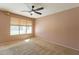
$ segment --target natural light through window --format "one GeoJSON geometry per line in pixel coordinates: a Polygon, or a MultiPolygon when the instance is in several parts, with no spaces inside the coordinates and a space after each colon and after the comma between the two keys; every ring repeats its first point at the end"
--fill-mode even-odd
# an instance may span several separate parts
{"type": "Polygon", "coordinates": [[[31,39],[26,39],[25,42],[29,42],[30,40],[31,39]]]}
{"type": "Polygon", "coordinates": [[[20,34],[26,34],[26,30],[27,30],[26,26],[20,26],[20,34]]]}
{"type": "Polygon", "coordinates": [[[19,33],[19,26],[10,26],[10,35],[18,35],[19,33]]]}
{"type": "Polygon", "coordinates": [[[27,34],[33,33],[32,32],[32,26],[27,26],[27,34]]]}

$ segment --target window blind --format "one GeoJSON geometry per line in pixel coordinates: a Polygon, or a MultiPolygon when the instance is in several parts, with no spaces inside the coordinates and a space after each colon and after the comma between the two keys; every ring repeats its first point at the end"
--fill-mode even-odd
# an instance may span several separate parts
{"type": "Polygon", "coordinates": [[[11,25],[32,25],[32,20],[24,19],[15,17],[11,17],[11,25]]]}

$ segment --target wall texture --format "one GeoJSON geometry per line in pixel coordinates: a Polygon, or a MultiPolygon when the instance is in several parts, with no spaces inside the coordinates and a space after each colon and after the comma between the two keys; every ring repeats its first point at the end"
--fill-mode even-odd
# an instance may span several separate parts
{"type": "Polygon", "coordinates": [[[36,31],[35,29],[36,36],[37,36],[48,41],[52,43],[58,44],[66,47],[72,48],[78,50],[79,50],[79,7],[75,8],[61,12],[47,16],[37,19],[36,24],[36,31]]]}

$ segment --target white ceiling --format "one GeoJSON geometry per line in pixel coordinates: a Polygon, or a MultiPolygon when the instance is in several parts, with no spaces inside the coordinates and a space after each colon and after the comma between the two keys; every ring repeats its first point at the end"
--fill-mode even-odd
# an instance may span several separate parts
{"type": "Polygon", "coordinates": [[[77,7],[79,7],[79,4],[77,3],[0,3],[0,10],[10,11],[10,12],[21,15],[34,18],[38,18],[41,17],[52,14],[66,10],[77,7]],[[20,12],[24,10],[29,11],[30,10],[32,5],[35,5],[35,8],[44,7],[44,10],[39,11],[43,14],[41,15],[35,14],[35,13],[32,15],[31,15],[27,12],[20,12]]]}

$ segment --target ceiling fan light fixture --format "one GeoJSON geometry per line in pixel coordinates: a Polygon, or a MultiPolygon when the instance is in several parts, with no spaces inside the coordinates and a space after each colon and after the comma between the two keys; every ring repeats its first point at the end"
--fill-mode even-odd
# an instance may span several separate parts
{"type": "Polygon", "coordinates": [[[33,10],[31,13],[30,11],[30,15],[33,15],[34,14],[33,10]]]}

